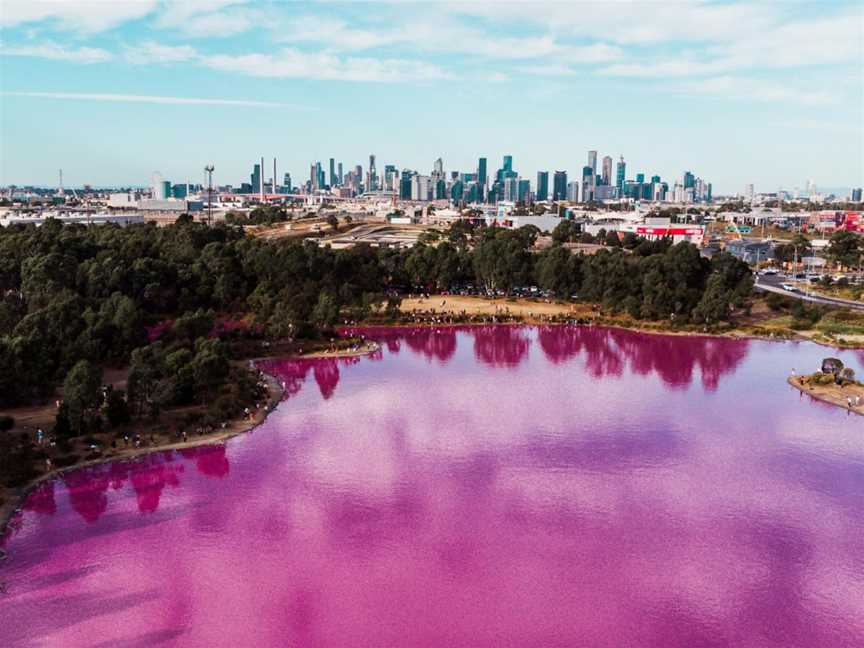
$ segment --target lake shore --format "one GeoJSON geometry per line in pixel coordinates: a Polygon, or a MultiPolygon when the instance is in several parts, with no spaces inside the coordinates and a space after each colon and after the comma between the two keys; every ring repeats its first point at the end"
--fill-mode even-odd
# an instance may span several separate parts
{"type": "Polygon", "coordinates": [[[864,386],[858,385],[848,385],[844,387],[834,384],[815,384],[807,380],[808,376],[789,376],[786,381],[796,389],[812,398],[835,406],[860,416],[864,416],[864,386]],[[855,397],[860,397],[863,402],[859,405],[854,405],[855,397]],[[853,404],[850,408],[848,399],[852,398],[853,404]]]}
{"type": "MultiPolygon", "coordinates": [[[[179,441],[138,447],[106,448],[104,455],[97,458],[74,463],[68,466],[58,467],[42,474],[19,488],[5,490],[6,499],[0,506],[0,539],[4,536],[8,526],[20,509],[29,494],[42,483],[72,471],[89,466],[117,461],[130,460],[152,453],[168,451],[175,451],[209,445],[222,444],[229,439],[249,431],[261,424],[281,400],[284,392],[281,383],[274,376],[262,371],[267,387],[267,397],[264,406],[254,411],[250,418],[242,417],[229,422],[226,427],[198,436],[189,437],[184,441],[179,441]]],[[[356,348],[348,348],[329,350],[318,350],[293,356],[299,358],[330,358],[364,356],[375,352],[380,348],[377,342],[368,341],[356,348]]],[[[252,359],[255,364],[272,356],[252,359]]]]}
{"type": "Polygon", "coordinates": [[[418,321],[397,323],[396,326],[421,326],[505,324],[528,324],[545,325],[574,321],[579,324],[610,327],[651,334],[779,341],[786,340],[809,341],[829,348],[864,349],[864,340],[847,339],[842,341],[820,338],[811,331],[761,326],[776,317],[763,302],[754,306],[752,314],[738,314],[727,328],[688,326],[676,326],[670,321],[652,321],[637,320],[625,315],[610,315],[603,313],[597,305],[578,302],[563,303],[551,300],[538,301],[522,298],[514,299],[453,295],[431,295],[425,298],[417,297],[403,299],[400,309],[404,315],[416,317],[418,321]],[[430,321],[439,318],[468,318],[464,321],[442,322],[430,321]]]}
{"type": "Polygon", "coordinates": [[[235,436],[247,432],[262,423],[268,414],[281,400],[283,392],[280,382],[270,375],[263,373],[267,388],[266,404],[252,413],[250,417],[242,417],[229,422],[225,427],[211,433],[189,437],[183,441],[137,447],[106,448],[106,454],[98,458],[75,463],[71,465],[53,469],[41,475],[19,488],[6,490],[7,500],[0,507],[0,539],[4,536],[8,526],[29,494],[42,483],[56,478],[66,473],[89,466],[125,460],[133,460],[141,456],[158,452],[173,451],[209,445],[218,445],[235,436]]]}

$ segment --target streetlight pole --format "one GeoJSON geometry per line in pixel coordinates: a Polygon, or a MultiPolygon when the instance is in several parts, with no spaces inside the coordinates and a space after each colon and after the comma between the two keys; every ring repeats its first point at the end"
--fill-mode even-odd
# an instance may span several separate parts
{"type": "Polygon", "coordinates": [[[204,169],[207,174],[208,178],[208,224],[212,227],[212,174],[215,168],[212,164],[208,164],[204,169]]]}

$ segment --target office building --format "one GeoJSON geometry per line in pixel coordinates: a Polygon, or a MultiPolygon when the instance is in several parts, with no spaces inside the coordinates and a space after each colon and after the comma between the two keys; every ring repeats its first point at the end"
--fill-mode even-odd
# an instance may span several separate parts
{"type": "Polygon", "coordinates": [[[579,196],[579,182],[573,181],[567,184],[567,190],[566,199],[571,202],[578,202],[579,196]]]}
{"type": "Polygon", "coordinates": [[[611,156],[604,156],[602,160],[601,185],[608,186],[612,183],[612,166],[613,162],[611,156]]]}
{"type": "Polygon", "coordinates": [[[591,169],[593,175],[596,175],[597,171],[597,151],[588,151],[588,165],[591,169]]]}
{"type": "Polygon", "coordinates": [[[695,188],[695,177],[690,171],[685,171],[683,178],[683,185],[685,190],[695,188]]]}
{"type": "MultiPolygon", "coordinates": [[[[594,190],[596,179],[596,175],[592,166],[589,165],[582,168],[582,189],[581,193],[582,197],[582,202],[590,202],[594,200],[594,190]]],[[[596,154],[595,156],[595,165],[596,163],[596,154]]]]}
{"type": "Polygon", "coordinates": [[[536,199],[538,201],[543,201],[548,200],[549,192],[549,177],[548,171],[541,171],[537,174],[536,199]]]}
{"type": "Polygon", "coordinates": [[[258,191],[261,184],[261,176],[262,170],[260,164],[254,164],[253,171],[250,177],[250,182],[253,192],[258,191]]]}
{"type": "Polygon", "coordinates": [[[567,192],[567,175],[566,171],[555,171],[553,178],[553,201],[559,201],[566,200],[567,192]]]}
{"type": "Polygon", "coordinates": [[[336,187],[339,183],[336,176],[335,162],[334,158],[329,158],[329,165],[330,187],[336,187]]]}
{"type": "Polygon", "coordinates": [[[621,156],[616,168],[616,185],[620,196],[623,192],[625,182],[626,166],[623,156],[621,156]]]}

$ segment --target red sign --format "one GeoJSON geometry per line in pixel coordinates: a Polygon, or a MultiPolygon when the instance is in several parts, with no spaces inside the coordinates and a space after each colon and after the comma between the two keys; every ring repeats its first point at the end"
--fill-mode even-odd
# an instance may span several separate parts
{"type": "Polygon", "coordinates": [[[637,226],[636,233],[642,235],[671,236],[699,236],[703,235],[703,231],[701,228],[671,227],[666,228],[660,227],[637,226]]]}

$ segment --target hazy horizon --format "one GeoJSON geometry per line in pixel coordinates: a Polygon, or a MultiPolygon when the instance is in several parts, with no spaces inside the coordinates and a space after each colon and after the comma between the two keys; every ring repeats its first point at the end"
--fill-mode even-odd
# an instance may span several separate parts
{"type": "Polygon", "coordinates": [[[174,182],[202,182],[204,164],[215,164],[214,183],[235,185],[247,180],[253,164],[264,155],[267,178],[277,156],[279,177],[289,171],[296,185],[308,179],[310,163],[336,158],[347,169],[375,154],[379,171],[388,163],[426,173],[441,156],[446,170],[473,171],[482,155],[493,173],[505,153],[513,156],[514,169],[534,184],[538,170],[580,172],[589,149],[627,161],[627,177],[659,175],[671,185],[687,170],[713,184],[715,194],[738,194],[751,182],[758,193],[802,187],[809,178],[823,188],[858,187],[864,182],[864,104],[861,73],[864,10],[858,4],[692,2],[687,4],[623,3],[287,3],[220,0],[205,3],[164,0],[57,3],[12,0],[0,15],[2,82],[0,104],[0,184],[56,186],[61,167],[65,186],[147,186],[154,171],[174,182]]]}

